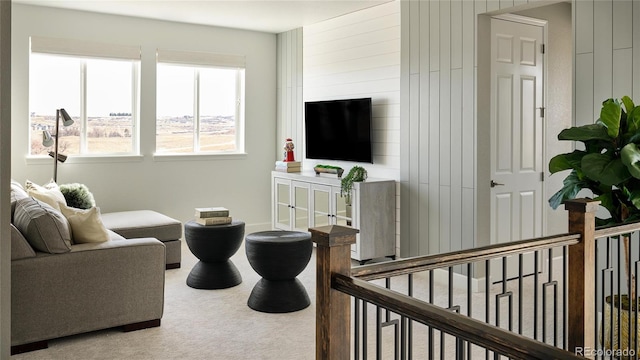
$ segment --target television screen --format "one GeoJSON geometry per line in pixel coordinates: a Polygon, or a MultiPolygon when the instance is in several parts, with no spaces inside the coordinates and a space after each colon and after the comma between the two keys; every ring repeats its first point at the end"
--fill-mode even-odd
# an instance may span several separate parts
{"type": "Polygon", "coordinates": [[[305,134],[306,158],[315,159],[337,160],[372,163],[371,142],[371,129],[372,107],[371,98],[308,102],[305,103],[305,134]]]}

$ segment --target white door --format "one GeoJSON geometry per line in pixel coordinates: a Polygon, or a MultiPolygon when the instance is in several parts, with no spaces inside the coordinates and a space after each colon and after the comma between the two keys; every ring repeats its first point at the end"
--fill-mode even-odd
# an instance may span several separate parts
{"type": "MultiPolygon", "coordinates": [[[[491,52],[492,56],[491,83],[491,183],[485,185],[491,187],[491,243],[501,243],[542,236],[543,228],[543,208],[545,204],[543,192],[543,175],[544,170],[543,147],[543,52],[544,24],[534,21],[523,23],[521,17],[514,17],[507,20],[494,18],[491,22],[491,52]]],[[[507,278],[518,277],[518,256],[513,256],[508,261],[507,278]]],[[[502,279],[502,262],[492,265],[491,276],[493,281],[502,279]]],[[[533,254],[528,254],[525,259],[525,274],[533,272],[533,254]]]]}

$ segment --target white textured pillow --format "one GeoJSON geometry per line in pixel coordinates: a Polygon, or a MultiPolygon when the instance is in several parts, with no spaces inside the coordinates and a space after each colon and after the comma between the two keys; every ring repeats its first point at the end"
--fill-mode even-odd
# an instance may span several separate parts
{"type": "Polygon", "coordinates": [[[95,207],[87,209],[81,209],[69,207],[65,205],[61,205],[61,211],[68,221],[71,226],[73,242],[77,244],[80,243],[95,243],[110,241],[110,236],[101,219],[99,208],[95,207]]]}
{"type": "Polygon", "coordinates": [[[61,210],[61,204],[66,205],[66,201],[63,194],[60,190],[58,185],[52,181],[47,184],[43,186],[38,185],[34,183],[27,179],[25,183],[25,188],[27,192],[30,196],[47,204],[57,210],[61,210]]]}

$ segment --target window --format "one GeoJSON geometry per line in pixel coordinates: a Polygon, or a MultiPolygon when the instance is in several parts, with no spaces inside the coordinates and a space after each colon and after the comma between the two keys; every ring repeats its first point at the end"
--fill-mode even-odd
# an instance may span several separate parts
{"type": "Polygon", "coordinates": [[[156,148],[158,153],[175,154],[205,154],[236,153],[244,151],[243,146],[242,118],[244,106],[244,58],[240,57],[212,54],[166,51],[158,50],[157,77],[156,148]]]}
{"type": "Polygon", "coordinates": [[[42,146],[42,133],[45,129],[55,134],[56,109],[64,108],[74,120],[74,124],[66,128],[60,124],[58,140],[59,151],[67,155],[125,155],[138,154],[137,111],[138,96],[139,48],[126,47],[42,38],[32,38],[31,46],[29,88],[30,133],[31,155],[43,155],[52,149],[42,146]]]}

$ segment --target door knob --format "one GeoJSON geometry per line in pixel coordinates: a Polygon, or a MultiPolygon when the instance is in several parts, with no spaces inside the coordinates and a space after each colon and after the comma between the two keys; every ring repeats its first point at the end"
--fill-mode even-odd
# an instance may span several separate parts
{"type": "Polygon", "coordinates": [[[498,183],[493,180],[491,180],[490,185],[492,188],[498,186],[504,186],[504,184],[502,183],[498,183]]]}

